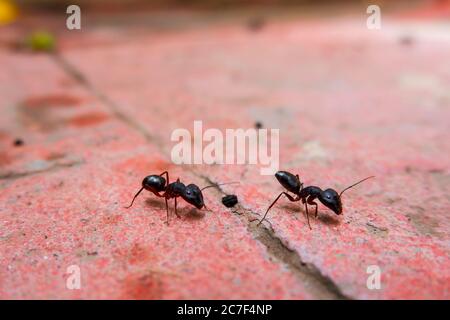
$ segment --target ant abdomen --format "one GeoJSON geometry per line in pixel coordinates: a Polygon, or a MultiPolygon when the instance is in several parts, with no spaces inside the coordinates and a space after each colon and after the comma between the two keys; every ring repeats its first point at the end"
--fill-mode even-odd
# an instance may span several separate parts
{"type": "Polygon", "coordinates": [[[157,175],[152,175],[145,177],[142,182],[142,184],[143,188],[149,191],[154,192],[160,192],[165,190],[166,184],[166,180],[164,177],[157,175]]]}
{"type": "Polygon", "coordinates": [[[275,175],[276,178],[282,186],[292,193],[296,194],[299,192],[300,186],[300,182],[297,176],[285,171],[277,171],[275,175]]]}

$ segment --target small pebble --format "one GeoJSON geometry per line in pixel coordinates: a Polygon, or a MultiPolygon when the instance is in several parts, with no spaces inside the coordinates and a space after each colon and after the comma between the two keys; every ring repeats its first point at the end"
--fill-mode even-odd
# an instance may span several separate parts
{"type": "Polygon", "coordinates": [[[235,195],[227,195],[223,197],[222,200],[223,205],[229,208],[234,207],[238,202],[237,196],[235,195]]]}

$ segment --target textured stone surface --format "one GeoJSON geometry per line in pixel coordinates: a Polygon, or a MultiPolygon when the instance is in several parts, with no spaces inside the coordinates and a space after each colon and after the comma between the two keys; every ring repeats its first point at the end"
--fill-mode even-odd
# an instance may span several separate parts
{"type": "MultiPolygon", "coordinates": [[[[450,26],[427,20],[385,19],[382,31],[368,31],[359,16],[332,19],[298,18],[291,14],[287,20],[274,16],[258,31],[250,31],[240,18],[200,26],[186,18],[188,27],[140,23],[120,25],[115,18],[92,19],[83,32],[59,32],[59,56],[13,51],[9,45],[0,48],[1,131],[0,136],[0,298],[115,298],[134,299],[259,298],[264,299],[361,298],[450,298],[449,220],[450,144],[450,61],[450,26]],[[320,205],[318,219],[311,219],[313,231],[308,229],[302,205],[279,201],[261,227],[255,222],[282,189],[273,176],[260,176],[258,166],[175,166],[170,159],[172,131],[177,128],[193,129],[193,120],[202,120],[205,128],[252,128],[258,120],[266,128],[280,128],[280,168],[299,174],[304,183],[340,189],[370,174],[377,177],[344,194],[344,215],[339,217],[320,205]],[[196,211],[180,200],[181,220],[173,216],[167,227],[164,202],[149,194],[139,197],[132,209],[125,209],[145,175],[169,170],[172,178],[203,186],[213,182],[240,181],[240,185],[222,186],[222,192],[238,194],[239,206],[229,210],[221,204],[222,193],[214,189],[204,190],[208,211],[196,211]],[[81,268],[82,290],[66,289],[66,267],[76,264],[81,268]],[[377,264],[382,270],[382,290],[368,290],[366,268],[377,264]],[[17,137],[24,141],[24,146],[12,146],[17,137]]],[[[0,32],[6,42],[24,32],[19,23],[0,32]]],[[[47,22],[58,30],[58,18],[47,22]]]]}

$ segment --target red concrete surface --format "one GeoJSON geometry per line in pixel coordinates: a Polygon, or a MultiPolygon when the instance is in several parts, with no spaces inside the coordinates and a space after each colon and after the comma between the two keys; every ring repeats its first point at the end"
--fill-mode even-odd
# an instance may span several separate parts
{"type": "MultiPolygon", "coordinates": [[[[297,18],[291,14],[287,20],[273,15],[259,31],[249,30],[240,18],[214,23],[186,23],[190,27],[156,28],[141,23],[114,25],[115,19],[84,26],[82,32],[61,32],[58,37],[59,56],[12,50],[10,46],[0,47],[1,134],[0,175],[0,298],[14,298],[230,299],[234,298],[307,299],[322,298],[377,299],[450,298],[449,220],[450,144],[450,60],[450,25],[431,21],[383,20],[382,31],[366,30],[365,20],[357,16],[342,18],[297,18]],[[280,128],[280,169],[298,173],[304,183],[340,189],[370,174],[377,177],[344,194],[344,216],[338,217],[321,205],[318,218],[311,221],[313,230],[308,229],[302,206],[280,200],[262,227],[254,222],[282,189],[273,176],[260,176],[258,166],[175,166],[170,159],[172,131],[177,128],[192,129],[194,120],[202,120],[205,128],[252,128],[257,120],[266,128],[280,128]],[[240,185],[222,186],[224,192],[237,194],[241,204],[233,210],[222,207],[218,190],[204,190],[206,204],[211,211],[198,211],[179,200],[182,219],[172,217],[170,225],[166,226],[164,202],[148,194],[139,198],[131,209],[123,209],[137,190],[144,175],[170,170],[171,178],[203,185],[213,182],[240,181],[240,185]],[[81,267],[82,290],[66,289],[66,267],[75,264],[81,267]],[[368,265],[378,265],[382,270],[380,290],[369,290],[366,285],[368,265]],[[24,139],[24,146],[13,147],[14,138],[24,139]]],[[[7,42],[24,31],[20,24],[9,27],[1,36],[7,42]]]]}

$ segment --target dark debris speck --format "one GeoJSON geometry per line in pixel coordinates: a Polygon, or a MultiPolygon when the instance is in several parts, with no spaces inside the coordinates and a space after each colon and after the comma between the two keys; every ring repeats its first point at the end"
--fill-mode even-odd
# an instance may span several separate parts
{"type": "Polygon", "coordinates": [[[410,35],[404,35],[400,37],[399,38],[398,40],[401,45],[405,46],[409,46],[413,44],[414,44],[414,38],[410,35]]]}
{"type": "Polygon", "coordinates": [[[263,124],[259,121],[255,122],[255,127],[256,129],[260,129],[263,128],[263,124]]]}
{"type": "Polygon", "coordinates": [[[227,195],[223,197],[222,200],[223,205],[227,207],[228,208],[234,207],[238,202],[238,200],[236,195],[227,195]]]}
{"type": "Polygon", "coordinates": [[[24,141],[22,139],[18,138],[14,140],[13,145],[17,147],[19,146],[23,146],[24,145],[24,141]]]}

